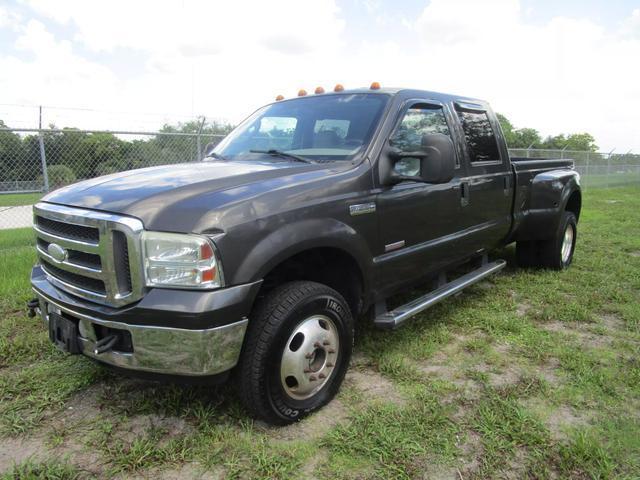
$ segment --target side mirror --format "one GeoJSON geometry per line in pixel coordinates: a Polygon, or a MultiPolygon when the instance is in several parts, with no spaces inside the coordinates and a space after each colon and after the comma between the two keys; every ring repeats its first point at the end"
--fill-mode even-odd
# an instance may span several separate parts
{"type": "Polygon", "coordinates": [[[454,146],[450,137],[443,134],[436,133],[434,134],[424,134],[421,140],[421,145],[418,150],[410,152],[390,151],[389,156],[393,164],[392,168],[388,175],[388,183],[394,184],[404,181],[418,181],[437,184],[449,182],[454,176],[454,146]]]}
{"type": "Polygon", "coordinates": [[[213,150],[217,144],[214,144],[212,141],[205,146],[204,153],[204,155],[205,157],[209,155],[213,150]]]}

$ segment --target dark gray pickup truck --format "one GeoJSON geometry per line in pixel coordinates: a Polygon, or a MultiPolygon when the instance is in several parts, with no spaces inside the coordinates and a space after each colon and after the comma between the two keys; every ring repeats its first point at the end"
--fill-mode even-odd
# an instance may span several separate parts
{"type": "Polygon", "coordinates": [[[580,180],[570,160],[533,160],[510,158],[496,117],[485,101],[419,90],[381,89],[375,84],[369,89],[343,90],[276,101],[256,111],[199,162],[134,170],[86,181],[52,192],[33,208],[39,261],[30,278],[38,300],[31,304],[47,324],[51,341],[67,352],[82,354],[116,368],[161,379],[180,377],[212,383],[233,375],[245,405],[256,416],[277,425],[295,421],[325,405],[338,391],[351,357],[355,319],[369,320],[382,329],[394,329],[415,314],[504,267],[504,260],[488,260],[490,251],[515,241],[519,264],[561,269],[571,264],[581,206],[580,180]],[[419,298],[389,311],[386,299],[415,284],[434,284],[419,298]]]}

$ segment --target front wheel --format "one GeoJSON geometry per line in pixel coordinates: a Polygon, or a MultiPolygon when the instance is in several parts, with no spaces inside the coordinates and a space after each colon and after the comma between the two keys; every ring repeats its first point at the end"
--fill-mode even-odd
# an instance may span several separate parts
{"type": "Polygon", "coordinates": [[[353,342],[353,320],[347,304],[339,293],[322,284],[306,281],[290,282],[277,288],[261,300],[251,317],[245,343],[237,372],[241,398],[245,405],[255,416],[272,424],[281,425],[294,422],[325,405],[335,396],[344,378],[350,359],[353,342]]]}

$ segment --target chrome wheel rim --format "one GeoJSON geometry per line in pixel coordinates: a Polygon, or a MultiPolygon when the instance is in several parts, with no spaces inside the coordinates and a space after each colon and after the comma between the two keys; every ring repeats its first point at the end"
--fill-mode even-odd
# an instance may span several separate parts
{"type": "Polygon", "coordinates": [[[561,250],[561,257],[563,264],[567,264],[570,258],[573,245],[574,237],[574,227],[570,224],[566,228],[562,245],[561,250]]]}
{"type": "Polygon", "coordinates": [[[304,400],[310,398],[323,388],[332,376],[339,353],[339,337],[336,325],[329,317],[322,315],[314,315],[300,322],[287,341],[282,354],[280,373],[282,387],[289,396],[297,400],[304,400]]]}

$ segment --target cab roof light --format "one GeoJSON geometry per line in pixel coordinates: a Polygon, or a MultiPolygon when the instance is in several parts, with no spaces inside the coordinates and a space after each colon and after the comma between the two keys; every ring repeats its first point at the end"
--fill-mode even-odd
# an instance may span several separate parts
{"type": "Polygon", "coordinates": [[[370,89],[373,90],[379,90],[381,87],[379,82],[372,82],[370,86],[370,89]]]}
{"type": "Polygon", "coordinates": [[[334,92],[340,92],[344,91],[344,87],[343,85],[338,83],[339,84],[336,84],[334,88],[334,92]]]}
{"type": "Polygon", "coordinates": [[[321,86],[317,86],[314,92],[316,94],[321,94],[325,93],[325,91],[323,87],[321,86]]]}
{"type": "Polygon", "coordinates": [[[298,96],[305,96],[307,95],[307,91],[303,89],[300,89],[298,92],[298,96]]]}
{"type": "Polygon", "coordinates": [[[278,96],[274,99],[277,101],[280,101],[284,99],[284,96],[280,94],[281,95],[276,95],[278,96]]]}

